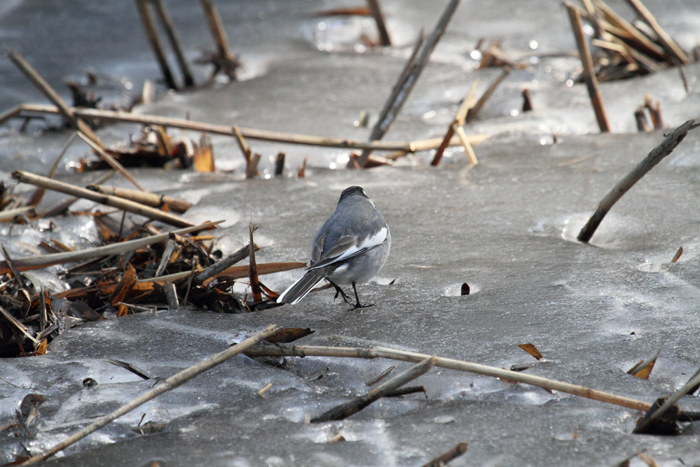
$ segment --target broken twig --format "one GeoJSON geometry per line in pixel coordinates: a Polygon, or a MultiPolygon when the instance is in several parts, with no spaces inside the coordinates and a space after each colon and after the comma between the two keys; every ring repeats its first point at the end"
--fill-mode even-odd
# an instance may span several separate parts
{"type": "Polygon", "coordinates": [[[694,124],[695,120],[689,120],[680,126],[665,138],[663,142],[652,150],[647,157],[638,164],[636,168],[621,180],[603,199],[598,205],[594,213],[579,233],[577,239],[582,242],[588,243],[598,227],[607,213],[624,194],[648,172],[660,162],[664,158],[670,154],[686,136],[689,130],[695,128],[694,124]]]}

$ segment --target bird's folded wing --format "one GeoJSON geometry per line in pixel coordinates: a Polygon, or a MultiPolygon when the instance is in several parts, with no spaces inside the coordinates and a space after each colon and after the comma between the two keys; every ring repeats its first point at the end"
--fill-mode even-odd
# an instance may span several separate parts
{"type": "Polygon", "coordinates": [[[359,241],[356,236],[348,235],[341,236],[334,245],[321,255],[320,260],[312,265],[309,269],[315,269],[327,266],[334,263],[343,261],[363,253],[381,244],[386,240],[388,232],[388,228],[384,227],[375,234],[359,241]]]}

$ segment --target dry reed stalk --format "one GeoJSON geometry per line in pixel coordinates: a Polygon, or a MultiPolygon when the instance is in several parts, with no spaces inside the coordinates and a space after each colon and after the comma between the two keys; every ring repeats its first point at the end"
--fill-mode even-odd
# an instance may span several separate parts
{"type": "Polygon", "coordinates": [[[205,372],[239,354],[244,352],[273,334],[280,328],[276,325],[269,325],[264,329],[240,343],[214,355],[170,377],[154,388],[74,434],[47,451],[32,457],[20,465],[28,465],[43,461],[76,442],[110,423],[114,420],[162,394],[176,388],[189,381],[200,374],[205,372]]]}
{"type": "Polygon", "coordinates": [[[22,171],[14,171],[12,177],[18,181],[86,199],[102,204],[110,206],[130,212],[171,225],[179,227],[191,227],[195,225],[176,215],[169,213],[125,199],[100,193],[37,175],[22,171]]]}
{"type": "Polygon", "coordinates": [[[649,153],[647,157],[638,164],[635,169],[622,179],[603,199],[598,205],[594,213],[578,234],[577,239],[582,242],[588,243],[598,227],[608,212],[621,197],[638,182],[641,178],[674,150],[687,135],[688,131],[695,129],[694,120],[689,120],[680,126],[670,134],[656,147],[649,153]]]}
{"type": "Polygon", "coordinates": [[[170,89],[177,90],[177,86],[172,73],[166,59],[166,57],[157,34],[157,29],[151,13],[147,4],[149,0],[135,0],[147,38],[155,55],[166,83],[170,89]]]}
{"type": "Polygon", "coordinates": [[[601,132],[610,132],[610,128],[601,95],[599,90],[592,59],[586,38],[583,29],[580,13],[570,2],[563,2],[568,10],[571,24],[577,43],[580,57],[583,67],[582,77],[586,83],[588,91],[598,124],[601,132]]]}
{"type": "MultiPolygon", "coordinates": [[[[514,371],[463,361],[440,357],[433,357],[434,366],[468,372],[531,385],[608,403],[640,411],[648,411],[652,404],[647,403],[589,388],[514,371]]],[[[245,354],[251,357],[268,356],[294,356],[303,357],[312,356],[358,358],[384,358],[419,363],[432,356],[382,347],[370,348],[328,347],[316,346],[305,346],[277,344],[258,347],[250,350],[245,354]]]]}

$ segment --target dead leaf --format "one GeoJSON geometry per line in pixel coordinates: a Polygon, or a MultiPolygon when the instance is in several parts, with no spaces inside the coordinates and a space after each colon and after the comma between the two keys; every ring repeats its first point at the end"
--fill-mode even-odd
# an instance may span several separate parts
{"type": "Polygon", "coordinates": [[[538,360],[540,360],[543,356],[537,349],[534,345],[530,343],[525,343],[527,344],[520,344],[519,347],[524,350],[532,356],[538,360]]]}
{"type": "Polygon", "coordinates": [[[309,328],[285,328],[278,331],[264,340],[268,342],[273,343],[287,343],[295,341],[310,334],[315,333],[309,328]]]}

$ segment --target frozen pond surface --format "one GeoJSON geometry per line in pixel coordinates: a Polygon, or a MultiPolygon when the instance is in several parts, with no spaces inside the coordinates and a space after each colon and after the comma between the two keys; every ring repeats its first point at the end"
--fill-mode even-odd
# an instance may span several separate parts
{"type": "MultiPolygon", "coordinates": [[[[37,453],[151,388],[155,383],[103,361],[105,357],[135,364],[153,378],[166,378],[272,323],[315,330],[299,344],[367,347],[380,345],[501,367],[534,363],[526,372],[650,402],[681,387],[700,366],[697,344],[700,255],[700,133],[693,133],[613,208],[588,246],[574,239],[603,195],[663,138],[662,131],[637,135],[632,114],[647,92],[659,99],[669,127],[698,115],[700,66],[685,68],[692,91],[686,93],[677,71],[600,86],[616,135],[598,135],[583,85],[565,85],[578,61],[565,57],[541,60],[536,66],[512,73],[468,131],[494,135],[475,149],[481,163],[469,170],[464,153],[455,147],[437,170],[426,166],[431,154],[411,156],[391,167],[362,171],[330,170],[348,160],[345,151],[253,143],[268,170],[277,151],[287,151],[289,173],[282,179],[241,180],[242,159],[232,139],[213,138],[218,167],[237,172],[210,174],[133,170],[134,176],[152,191],[176,193],[197,203],[184,217],[193,221],[227,219],[217,236],[221,250],[232,251],[246,243],[248,221],[260,224],[258,261],[306,261],[312,235],[332,211],[343,188],[362,185],[390,224],[394,245],[387,266],[359,293],[376,307],[351,312],[328,291],[312,294],[299,304],[251,314],[216,314],[199,310],[163,311],[80,325],[53,341],[46,356],[0,361],[0,423],[10,419],[28,392],[45,396],[33,437],[15,438],[10,429],[0,433],[0,463],[10,462],[25,449],[37,453]],[[635,363],[652,355],[662,342],[661,354],[648,382],[625,374],[635,363]],[[519,114],[522,86],[531,86],[536,112],[519,114]],[[545,357],[538,363],[517,346],[533,342],[545,357]],[[306,179],[293,176],[305,155],[310,155],[306,179]],[[458,291],[466,281],[475,293],[462,297],[458,291]],[[685,250],[677,264],[670,261],[681,245],[685,250]],[[83,387],[85,378],[96,379],[98,386],[83,387]]],[[[395,364],[394,376],[409,365],[392,361],[325,358],[252,359],[240,356],[148,403],[68,449],[53,465],[148,465],[156,459],[167,465],[255,466],[300,465],[337,466],[418,466],[466,440],[470,451],[449,465],[614,465],[643,448],[663,466],[700,465],[697,423],[676,437],[630,435],[639,412],[541,389],[438,368],[416,380],[428,393],[381,400],[345,421],[308,425],[304,420],[368,390],[365,383],[395,364]],[[165,425],[161,433],[141,436],[128,428],[148,421],[165,425]],[[271,382],[263,400],[255,393],[271,382]],[[340,432],[347,441],[327,443],[340,432]]],[[[362,109],[377,114],[409,50],[400,47],[390,54],[327,53],[317,50],[318,22],[308,12],[340,5],[336,2],[266,2],[236,10],[244,1],[221,7],[232,43],[261,67],[259,77],[192,93],[167,96],[139,111],[256,128],[363,139],[369,130],[352,126],[362,109]]],[[[498,2],[502,9],[494,12],[465,1],[387,140],[409,140],[441,136],[477,74],[482,92],[500,70],[476,70],[469,55],[478,37],[502,37],[505,50],[526,58],[531,40],[545,53],[574,49],[564,12],[556,2],[542,1],[526,12],[515,2],[498,2]]],[[[43,172],[67,137],[65,133],[27,134],[3,127],[0,176],[5,181],[13,169],[43,172]]],[[[158,76],[137,24],[132,3],[113,10],[133,31],[94,67],[136,81],[158,76]]],[[[431,28],[440,12],[419,2],[384,2],[387,17],[409,45],[420,27],[431,28]]],[[[661,23],[689,49],[699,41],[698,14],[679,2],[661,9],[662,2],[647,2],[661,23]]],[[[27,56],[56,86],[86,65],[64,50],[55,68],[39,48],[27,56]]],[[[194,7],[181,0],[170,6],[188,44],[209,46],[202,19],[192,19],[194,7]]],[[[41,97],[4,61],[0,67],[6,84],[0,102],[6,107],[41,97]]],[[[13,256],[29,255],[44,234],[35,229],[3,226],[0,239],[13,256]]],[[[85,248],[98,239],[89,219],[57,219],[55,236],[85,248]]],[[[79,8],[55,34],[65,44],[70,24],[103,17],[108,7],[65,1],[61,8],[79,8]]],[[[26,1],[5,14],[0,23],[13,23],[43,11],[26,1]]],[[[135,127],[115,124],[98,132],[107,143],[124,140],[135,127]]],[[[302,273],[295,271],[262,278],[271,289],[282,290],[302,273]]],[[[25,33],[8,27],[5,43],[19,48],[25,33]]],[[[97,174],[69,174],[66,168],[60,178],[80,184],[97,174]]],[[[53,273],[33,272],[34,280],[63,286],[53,273]]],[[[83,51],[94,59],[107,47],[104,38],[83,51]]],[[[697,396],[683,398],[681,407],[700,411],[697,396]]],[[[87,152],[76,143],[67,159],[75,160],[87,152]]]]}

